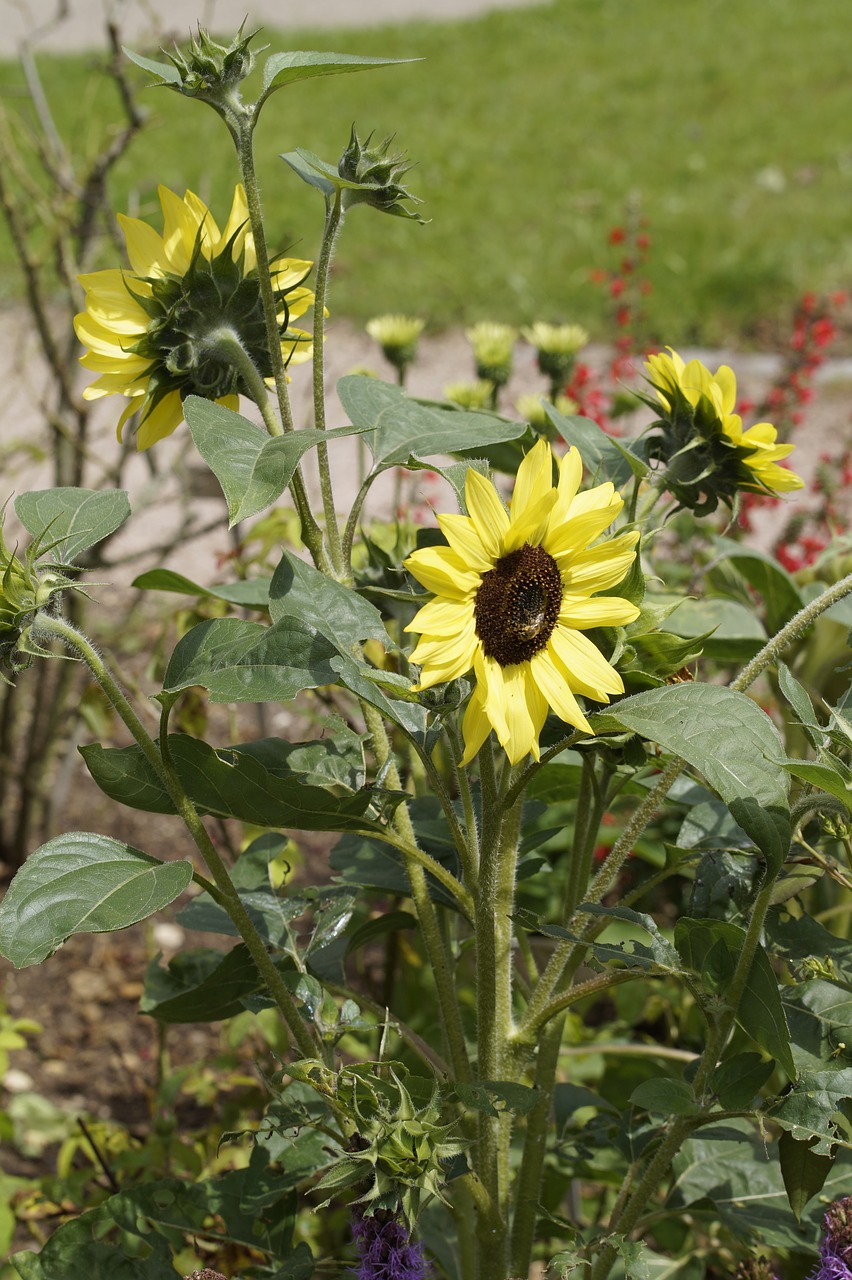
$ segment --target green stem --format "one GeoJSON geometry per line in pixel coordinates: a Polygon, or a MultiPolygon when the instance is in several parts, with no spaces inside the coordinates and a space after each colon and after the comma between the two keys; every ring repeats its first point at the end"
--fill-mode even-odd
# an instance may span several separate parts
{"type": "MultiPolygon", "coordinates": [[[[416,837],[406,805],[402,804],[395,810],[394,821],[404,845],[402,852],[425,947],[435,982],[442,1027],[455,1079],[466,1083],[471,1077],[460,1007],[453,979],[453,967],[442,936],[435,905],[431,898],[424,868],[411,855],[411,850],[417,848],[416,837]]],[[[384,722],[377,710],[362,700],[362,708],[368,733],[372,740],[377,766],[381,769],[388,765],[386,776],[389,787],[400,786],[397,768],[390,759],[391,748],[384,722]]]]}
{"type": "MultiPolygon", "coordinates": [[[[531,1022],[528,1008],[523,1025],[510,1044],[516,1070],[520,1070],[519,1054],[524,1053],[540,1038],[536,1063],[535,1084],[540,1097],[528,1118],[518,1179],[512,1235],[512,1274],[523,1276],[528,1274],[532,1256],[553,1095],[565,1022],[564,1009],[590,992],[577,988],[568,991],[561,1009],[548,1003],[531,1022]]],[[[587,754],[583,757],[581,780],[577,799],[570,861],[563,900],[563,920],[570,920],[586,892],[595,842],[603,813],[608,802],[609,767],[602,766],[600,781],[596,776],[594,756],[587,754]]]]}
{"type": "Polygon", "coordinates": [[[774,636],[746,666],[740,676],[731,683],[731,688],[740,692],[750,687],[764,670],[775,663],[784,649],[792,642],[804,634],[817,618],[834,604],[852,592],[852,574],[848,574],[833,586],[828,588],[802,609],[774,636]]]}
{"type": "MultiPolygon", "coordinates": [[[[256,267],[274,379],[281,419],[274,434],[293,431],[294,424],[288,389],[269,259],[253,154],[253,132],[256,117],[241,119],[235,140],[256,256],[256,267]]],[[[295,469],[290,486],[297,512],[300,518],[303,538],[316,566],[328,574],[330,567],[320,527],[313,516],[300,465],[295,469]]]]}
{"type": "MultiPolygon", "coordinates": [[[[510,810],[506,811],[494,775],[493,747],[490,738],[480,753],[483,803],[481,855],[475,903],[478,1064],[478,1079],[495,1081],[506,1078],[508,1042],[512,1032],[512,925],[518,845],[523,803],[521,798],[510,810]],[[486,807],[493,810],[496,818],[486,821],[486,807]]],[[[476,1151],[476,1170],[497,1209],[498,1221],[479,1220],[478,1227],[480,1278],[503,1276],[508,1262],[509,1174],[509,1146],[511,1135],[511,1112],[496,1116],[478,1115],[478,1141],[476,1151]]]]}
{"type": "Polygon", "coordinates": [[[271,436],[281,435],[281,427],[270,404],[268,390],[262,376],[251,358],[244,348],[237,332],[228,326],[222,326],[205,335],[203,346],[204,350],[235,367],[239,373],[250,397],[260,411],[267,430],[271,436]]]}
{"type": "MultiPolygon", "coordinates": [[[[344,530],[342,544],[342,556],[346,571],[351,574],[352,549],[360,515],[371,485],[379,473],[374,471],[370,470],[362,482],[352,505],[344,530]]],[[[363,437],[359,436],[359,442],[363,442],[363,437]]]]}
{"type": "Polygon", "coordinates": [[[227,869],[200,818],[173,769],[169,768],[160,750],[135,712],[114,677],[87,638],[60,617],[39,612],[33,624],[34,638],[58,639],[83,660],[162,782],[179,816],[185,824],[209,870],[221,897],[221,901],[246,945],[302,1056],[315,1057],[318,1046],[236,891],[227,869]]]}
{"type": "MultiPolygon", "coordinates": [[[[341,192],[336,191],[334,196],[326,199],[326,216],[323,237],[317,265],[313,321],[313,384],[314,418],[316,428],[325,432],[326,427],[324,373],[324,317],[330,267],[334,246],[342,221],[341,192]]],[[[346,571],[335,507],[329,461],[328,444],[320,440],[316,451],[327,534],[332,563],[338,577],[342,578],[346,571]]]]}
{"type": "Polygon", "coordinates": [[[515,1189],[515,1213],[512,1232],[511,1275],[522,1278],[529,1274],[537,1220],[543,1170],[550,1124],[552,1099],[566,1019],[564,1015],[549,1022],[539,1040],[536,1061],[534,1084],[539,1096],[526,1121],[522,1158],[515,1189]]]}
{"type": "Polygon", "coordinates": [[[389,831],[383,831],[370,827],[365,829],[364,835],[383,842],[398,850],[406,860],[417,864],[419,868],[429,872],[454,898],[465,915],[472,919],[474,912],[474,903],[472,897],[458,879],[431,855],[418,847],[414,839],[407,838],[389,831]]]}
{"type": "Polygon", "coordinates": [[[476,893],[479,862],[479,834],[471,787],[467,772],[459,763],[463,756],[463,745],[456,720],[452,718],[447,728],[456,782],[461,802],[464,821],[466,854],[463,863],[465,881],[471,892],[476,893]]]}

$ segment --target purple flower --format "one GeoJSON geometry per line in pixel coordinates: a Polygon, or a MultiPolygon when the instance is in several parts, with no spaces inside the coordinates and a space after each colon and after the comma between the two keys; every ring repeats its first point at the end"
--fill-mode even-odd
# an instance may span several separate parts
{"type": "Polygon", "coordinates": [[[368,1217],[356,1208],[353,1214],[352,1231],[359,1254],[359,1265],[355,1275],[358,1280],[429,1280],[430,1271],[424,1258],[422,1244],[412,1244],[406,1225],[386,1211],[380,1210],[368,1217]]]}
{"type": "Polygon", "coordinates": [[[852,1197],[846,1197],[832,1203],[825,1214],[823,1221],[824,1237],[820,1245],[820,1262],[809,1280],[852,1280],[852,1197]]]}

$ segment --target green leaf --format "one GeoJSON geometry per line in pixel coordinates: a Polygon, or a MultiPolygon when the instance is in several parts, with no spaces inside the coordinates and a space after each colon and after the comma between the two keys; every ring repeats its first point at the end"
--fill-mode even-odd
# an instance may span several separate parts
{"type": "Polygon", "coordinates": [[[156,568],[138,576],[131,585],[137,589],[166,591],[202,598],[215,598],[246,608],[267,609],[269,605],[269,594],[271,579],[259,578],[208,587],[198,584],[180,574],[166,568],[156,568]]]}
{"type": "Polygon", "coordinates": [[[797,1063],[804,1068],[817,1070],[832,1063],[837,1070],[852,1065],[852,994],[831,982],[819,978],[782,988],[782,1000],[788,1022],[797,1063]]]}
{"type": "Polygon", "coordinates": [[[685,684],[646,691],[617,703],[605,716],[605,720],[630,729],[678,756],[700,771],[728,807],[737,823],[748,833],[767,858],[771,874],[776,875],[790,850],[790,821],[788,803],[788,778],[772,758],[779,756],[780,734],[768,716],[748,696],[717,685],[685,684]]]}
{"type": "Polygon", "coordinates": [[[785,959],[794,969],[798,967],[806,973],[815,966],[821,966],[826,972],[824,976],[833,976],[840,982],[852,985],[852,943],[832,933],[823,925],[807,915],[796,918],[779,911],[770,911],[766,923],[767,935],[773,951],[785,959]]]}
{"type": "Polygon", "coordinates": [[[307,184],[320,191],[326,198],[333,197],[335,192],[350,186],[336,172],[332,175],[325,172],[330,168],[313,153],[302,148],[298,148],[293,151],[281,154],[280,158],[307,184]]]}
{"type": "Polygon", "coordinates": [[[197,449],[221,485],[228,507],[230,526],[266,510],[286,489],[302,456],[320,441],[339,433],[309,429],[273,437],[234,410],[197,396],[188,396],[184,402],[184,414],[197,449]]]}
{"type": "Polygon", "coordinates": [[[287,702],[304,689],[337,683],[339,675],[329,663],[339,655],[336,647],[312,627],[297,618],[287,617],[271,626],[234,618],[216,619],[195,625],[179,642],[172,654],[164,677],[164,692],[173,694],[197,685],[208,689],[212,702],[278,701],[287,702]]]}
{"type": "MultiPolygon", "coordinates": [[[[345,834],[329,854],[329,866],[337,873],[341,883],[386,893],[410,896],[410,886],[402,854],[390,846],[371,838],[345,834]]],[[[460,867],[457,853],[445,828],[434,834],[424,825],[423,814],[431,808],[427,801],[413,804],[414,822],[422,847],[456,877],[460,877],[460,867]]],[[[448,890],[426,872],[431,897],[436,901],[456,909],[458,905],[448,890]]]]}
{"type": "Polygon", "coordinates": [[[725,560],[733,564],[762,600],[766,611],[766,624],[771,634],[777,632],[803,607],[804,601],[794,580],[775,558],[757,549],[725,537],[718,537],[713,540],[715,548],[725,560]]]}
{"type": "Polygon", "coordinates": [[[698,637],[713,632],[703,643],[703,650],[706,656],[722,662],[741,663],[753,657],[766,643],[767,634],[755,611],[737,601],[720,597],[707,597],[699,601],[687,599],[681,601],[667,623],[669,630],[684,637],[698,637]]]}
{"type": "Polygon", "coordinates": [[[695,1113],[697,1109],[690,1086],[685,1081],[662,1077],[644,1081],[634,1090],[630,1098],[631,1103],[652,1113],[666,1115],[690,1115],[695,1113]]]}
{"type": "MultiPolygon", "coordinates": [[[[790,1208],[783,1182],[776,1143],[769,1143],[745,1121],[735,1120],[703,1128],[684,1144],[674,1161],[675,1178],[669,1196],[669,1205],[676,1210],[707,1201],[718,1213],[725,1227],[739,1240],[775,1248],[789,1248],[799,1251],[815,1250],[824,1204],[816,1203],[807,1208],[798,1224],[790,1208]]],[[[826,1199],[847,1194],[852,1168],[848,1159],[839,1160],[826,1181],[824,1192],[826,1199]]]]}
{"type": "Polygon", "coordinates": [[[34,539],[43,539],[46,546],[52,547],[55,557],[65,562],[71,562],[84,551],[103,540],[122,526],[131,513],[127,493],[122,490],[92,490],[69,487],[60,487],[53,489],[23,493],[15,500],[15,511],[24,526],[34,539]]]}
{"type": "Polygon", "coordinates": [[[427,457],[437,454],[455,454],[514,439],[524,434],[527,424],[508,420],[492,414],[466,412],[423,404],[407,396],[402,389],[364,375],[349,375],[338,381],[338,394],[351,422],[361,429],[371,428],[371,434],[366,437],[377,470],[406,463],[411,456],[427,457]]]}
{"type": "Polygon", "coordinates": [[[828,743],[827,735],[817,721],[815,712],[810,698],[806,690],[791,673],[785,664],[780,663],[778,667],[778,679],[780,690],[794,711],[798,721],[804,728],[813,746],[818,749],[828,743]]]}
{"type": "Polygon", "coordinates": [[[593,421],[582,416],[565,417],[551,404],[544,400],[544,407],[552,424],[567,443],[578,448],[588,477],[597,483],[609,480],[618,488],[632,477],[644,477],[648,472],[647,463],[619,441],[605,432],[593,421]]]}
{"type": "MultiPolygon", "coordinates": [[[[740,1026],[766,1053],[777,1061],[791,1078],[796,1077],[796,1067],[790,1047],[790,1034],[776,980],[764,948],[757,947],[736,1014],[740,1026]]],[[[686,966],[701,979],[706,989],[713,995],[727,993],[745,938],[745,931],[732,923],[720,920],[698,920],[682,917],[675,926],[675,944],[686,966]]]]}
{"type": "Polygon", "coordinates": [[[782,758],[776,762],[789,773],[812,786],[833,796],[841,801],[852,812],[852,788],[839,770],[830,763],[830,758],[824,753],[820,762],[782,758]]]}
{"type": "Polygon", "coordinates": [[[245,946],[239,945],[226,954],[212,949],[196,949],[177,953],[165,969],[159,965],[159,956],[152,960],[146,972],[144,993],[140,1001],[140,1011],[154,1017],[160,1022],[174,1024],[218,1021],[243,1012],[241,997],[258,990],[263,984],[254,962],[245,946]]]}
{"type": "Polygon", "coordinates": [[[741,1052],[721,1063],[714,1073],[712,1079],[712,1088],[717,1095],[723,1108],[730,1110],[741,1110],[750,1109],[760,1089],[774,1072],[774,1062],[764,1060],[759,1054],[752,1052],[741,1052]]]}
{"type": "Polygon", "coordinates": [[[123,52],[132,62],[141,68],[159,77],[161,83],[178,88],[181,84],[181,75],[175,66],[171,63],[164,63],[144,57],[122,45],[123,52]]]}
{"type": "Polygon", "coordinates": [[[296,82],[310,78],[375,69],[385,66],[402,65],[419,59],[403,59],[381,58],[317,51],[287,51],[270,55],[265,64],[263,75],[264,97],[271,92],[296,82]]]}
{"type": "Polygon", "coordinates": [[[806,1204],[822,1189],[833,1162],[830,1157],[816,1154],[812,1149],[812,1142],[796,1140],[791,1133],[786,1131],[781,1134],[778,1145],[782,1176],[791,1208],[798,1223],[806,1204]]]}
{"type": "Polygon", "coordinates": [[[38,963],[54,953],[72,934],[92,933],[117,931],[144,919],[169,904],[185,889],[192,877],[192,866],[188,861],[161,862],[114,839],[90,833],[71,832],[53,839],[31,854],[16,875],[0,906],[0,951],[17,969],[38,963]]]}
{"type": "MultiPolygon", "coordinates": [[[[365,814],[373,795],[367,787],[339,798],[324,787],[308,785],[299,774],[273,774],[252,753],[231,748],[216,750],[207,743],[183,734],[169,735],[169,747],[174,769],[191,799],[203,813],[235,818],[265,827],[310,830],[362,830],[372,822],[365,814]]],[[[106,748],[93,744],[81,750],[92,777],[105,793],[122,804],[148,812],[175,813],[174,807],[162,783],[138,747],[106,748]]]]}
{"type": "Polygon", "coordinates": [[[845,1145],[849,1146],[846,1124],[838,1133],[837,1114],[847,1112],[849,1102],[852,1098],[852,1068],[832,1068],[820,1071],[803,1070],[799,1079],[770,1113],[774,1121],[790,1132],[797,1141],[812,1143],[812,1152],[826,1157],[832,1154],[838,1139],[845,1140],[845,1145]]]}
{"type": "Polygon", "coordinates": [[[370,639],[378,639],[386,649],[390,641],[380,613],[375,607],[352,589],[335,581],[285,550],[275,571],[270,589],[270,612],[274,623],[292,616],[312,626],[319,626],[324,636],[332,640],[344,655],[357,643],[370,639]]]}

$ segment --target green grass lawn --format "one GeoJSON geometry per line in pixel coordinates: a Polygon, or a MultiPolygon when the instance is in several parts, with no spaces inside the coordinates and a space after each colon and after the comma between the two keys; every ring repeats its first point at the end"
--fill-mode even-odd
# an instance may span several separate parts
{"type": "MultiPolygon", "coordinates": [[[[590,269],[611,264],[607,230],[623,220],[627,200],[638,201],[652,239],[647,307],[651,337],[662,342],[753,343],[783,324],[797,292],[848,287],[852,281],[852,86],[848,54],[852,25],[847,0],[738,0],[564,0],[536,8],[501,12],[463,24],[420,24],[352,32],[303,32],[284,40],[265,33],[271,45],[424,59],[412,65],[313,81],[282,91],[269,102],[257,132],[258,160],[273,246],[316,255],[322,203],[276,156],[300,145],[336,162],[354,120],[361,132],[392,133],[417,164],[410,181],[432,223],[425,228],[357,207],[345,225],[336,262],[332,309],[359,321],[389,309],[420,314],[435,328],[486,317],[517,323],[539,318],[582,321],[600,338],[611,334],[606,300],[589,279],[590,269]]],[[[212,110],[162,89],[146,93],[153,120],[114,177],[116,207],[137,209],[157,222],[156,184],[195,188],[224,218],[236,172],[232,143],[212,110]]],[[[113,91],[94,74],[92,56],[42,60],[61,128],[81,147],[93,148],[102,132],[98,112],[113,113],[113,91]]],[[[4,241],[0,258],[3,293],[18,291],[10,246],[4,241]]],[[[7,89],[21,82],[17,67],[0,67],[0,84],[7,89]]]]}

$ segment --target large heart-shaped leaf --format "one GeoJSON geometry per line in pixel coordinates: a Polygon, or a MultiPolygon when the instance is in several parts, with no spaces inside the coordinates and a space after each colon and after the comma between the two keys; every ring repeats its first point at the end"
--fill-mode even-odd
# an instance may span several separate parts
{"type": "Polygon", "coordinates": [[[19,969],[40,962],[55,952],[73,934],[117,931],[144,919],[169,904],[185,889],[192,877],[192,866],[188,861],[161,862],[117,840],[95,834],[72,832],[52,839],[31,854],[14,879],[0,907],[0,952],[19,969]]]}
{"type": "Polygon", "coordinates": [[[386,648],[388,637],[380,612],[355,591],[335,581],[290,553],[285,551],[276,569],[269,592],[270,613],[274,623],[289,617],[298,618],[321,630],[325,637],[332,638],[344,654],[360,641],[377,638],[386,648]]]}
{"type": "Polygon", "coordinates": [[[172,654],[164,679],[164,693],[173,694],[197,685],[207,688],[213,702],[288,701],[302,690],[337,683],[338,677],[330,662],[339,656],[336,646],[299,618],[285,617],[271,626],[234,618],[216,619],[198,624],[181,639],[172,654]]]}
{"type": "Polygon", "coordinates": [[[661,687],[624,699],[599,719],[632,730],[683,759],[700,771],[730,810],[734,818],[766,856],[773,874],[778,872],[790,849],[790,822],[788,800],[789,779],[784,769],[775,762],[783,754],[779,732],[769,717],[749,697],[725,687],[695,683],[661,687]]]}
{"type": "Polygon", "coordinates": [[[15,511],[24,526],[34,539],[43,539],[45,547],[51,547],[56,558],[66,562],[72,561],[84,551],[101,541],[120,528],[131,514],[127,493],[122,490],[93,490],[70,487],[59,487],[53,489],[21,493],[15,501],[15,511]]]}
{"type": "Polygon", "coordinates": [[[361,428],[372,428],[372,434],[366,436],[377,470],[406,463],[411,456],[423,457],[464,452],[515,439],[525,434],[528,425],[487,413],[468,412],[424,404],[408,397],[400,388],[363,375],[350,375],[338,381],[338,395],[353,424],[361,428]]]}

